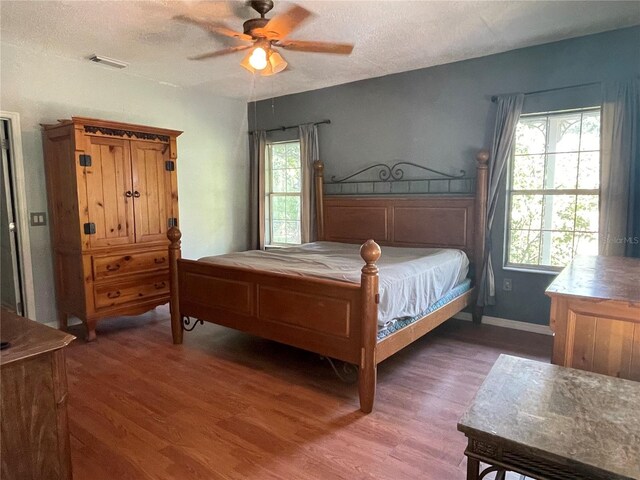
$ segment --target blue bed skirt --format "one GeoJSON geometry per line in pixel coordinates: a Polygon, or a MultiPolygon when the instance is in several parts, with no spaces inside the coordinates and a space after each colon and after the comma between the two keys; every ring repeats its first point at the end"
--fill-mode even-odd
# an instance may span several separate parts
{"type": "Polygon", "coordinates": [[[452,289],[444,296],[435,302],[428,309],[413,317],[403,317],[395,319],[389,322],[383,327],[378,330],[377,339],[379,341],[397,331],[413,323],[443,306],[464,293],[471,289],[471,279],[465,279],[464,281],[452,289]]]}

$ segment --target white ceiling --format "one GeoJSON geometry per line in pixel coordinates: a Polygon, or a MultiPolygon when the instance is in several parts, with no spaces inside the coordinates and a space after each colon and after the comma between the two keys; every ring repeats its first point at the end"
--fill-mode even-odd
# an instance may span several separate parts
{"type": "MultiPolygon", "coordinates": [[[[254,77],[238,65],[243,53],[198,62],[187,60],[187,56],[227,47],[240,41],[215,38],[196,27],[171,20],[174,15],[186,13],[200,18],[226,22],[232,29],[241,30],[243,20],[258,15],[241,1],[18,1],[0,0],[1,41],[83,61],[93,53],[123,60],[131,65],[121,75],[135,75],[187,88],[199,88],[221,95],[249,100],[261,99],[446,63],[618,28],[640,24],[640,1],[434,1],[302,0],[296,1],[316,15],[290,36],[295,39],[352,42],[356,46],[350,57],[287,51],[282,52],[292,68],[272,77],[254,77]]],[[[268,17],[284,11],[291,2],[275,0],[275,7],[268,17]]],[[[109,68],[91,64],[90,68],[109,68]]]]}

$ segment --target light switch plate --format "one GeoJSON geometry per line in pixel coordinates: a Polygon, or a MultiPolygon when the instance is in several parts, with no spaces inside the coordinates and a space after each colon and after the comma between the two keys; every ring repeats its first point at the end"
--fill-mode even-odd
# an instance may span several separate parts
{"type": "Polygon", "coordinates": [[[30,215],[30,222],[31,226],[46,226],[47,222],[47,219],[46,212],[31,212],[30,215]]]}

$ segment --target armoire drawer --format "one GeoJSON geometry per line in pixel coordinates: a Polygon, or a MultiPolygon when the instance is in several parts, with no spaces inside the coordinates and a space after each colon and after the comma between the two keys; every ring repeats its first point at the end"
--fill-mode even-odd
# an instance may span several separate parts
{"type": "Polygon", "coordinates": [[[165,295],[169,295],[169,279],[167,274],[162,275],[146,276],[134,277],[118,283],[94,284],[94,291],[95,305],[97,309],[114,306],[137,301],[153,297],[165,295]]]}
{"type": "Polygon", "coordinates": [[[136,252],[117,255],[99,256],[93,256],[92,260],[94,280],[99,280],[125,274],[129,274],[168,268],[168,253],[166,249],[148,252],[136,252]]]}

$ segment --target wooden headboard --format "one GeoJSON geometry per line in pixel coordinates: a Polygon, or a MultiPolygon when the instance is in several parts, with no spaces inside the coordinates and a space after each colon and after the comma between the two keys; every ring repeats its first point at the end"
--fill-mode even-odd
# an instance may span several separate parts
{"type": "MultiPolygon", "coordinates": [[[[485,150],[477,154],[477,173],[475,179],[475,192],[455,193],[367,194],[325,194],[325,187],[341,182],[345,179],[325,183],[322,163],[318,161],[314,164],[318,239],[323,240],[350,243],[363,243],[370,238],[383,245],[410,247],[443,247],[463,250],[475,265],[477,282],[484,262],[488,177],[487,164],[489,155],[485,150]]],[[[448,175],[405,162],[405,164],[435,172],[448,178],[408,180],[402,178],[403,172],[397,166],[375,165],[346,178],[349,179],[372,168],[383,167],[378,176],[379,180],[368,182],[373,184],[390,183],[394,181],[433,182],[443,180],[451,185],[450,179],[466,180],[465,178],[448,175]]]]}

